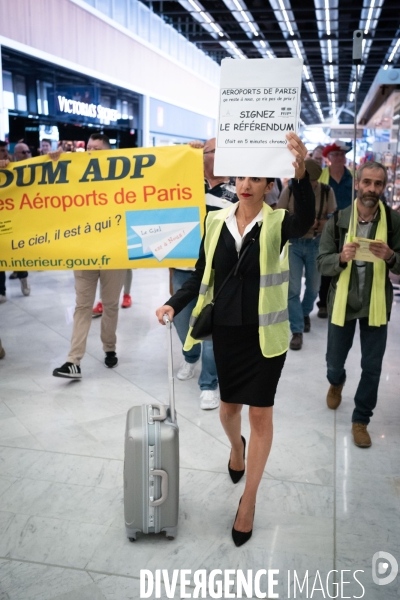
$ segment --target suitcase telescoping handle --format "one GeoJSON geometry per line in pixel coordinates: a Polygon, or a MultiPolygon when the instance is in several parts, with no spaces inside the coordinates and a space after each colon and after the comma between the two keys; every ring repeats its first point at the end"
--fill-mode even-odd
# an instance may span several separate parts
{"type": "Polygon", "coordinates": [[[168,367],[169,389],[169,404],[170,410],[171,420],[174,424],[176,422],[175,401],[174,383],[173,368],[172,342],[172,324],[166,313],[163,318],[165,324],[168,332],[168,344],[167,342],[168,350],[168,367]]]}

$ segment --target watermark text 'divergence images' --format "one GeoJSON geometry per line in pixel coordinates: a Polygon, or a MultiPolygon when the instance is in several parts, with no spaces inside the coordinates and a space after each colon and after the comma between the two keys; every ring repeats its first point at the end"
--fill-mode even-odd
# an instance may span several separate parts
{"type": "Polygon", "coordinates": [[[147,569],[140,570],[140,598],[162,598],[165,594],[167,598],[214,598],[218,599],[249,598],[266,598],[270,599],[281,598],[289,599],[302,598],[365,598],[366,590],[370,593],[370,586],[378,585],[380,586],[389,585],[394,582],[398,574],[398,563],[394,556],[387,552],[379,551],[372,558],[372,582],[371,572],[360,569],[354,570],[344,569],[340,570],[332,569],[328,573],[307,571],[300,573],[295,570],[281,571],[277,569],[242,570],[226,569],[214,569],[210,571],[203,569],[193,571],[189,569],[174,569],[171,573],[166,569],[158,569],[154,572],[147,569]],[[284,596],[280,595],[284,588],[284,596]]]}

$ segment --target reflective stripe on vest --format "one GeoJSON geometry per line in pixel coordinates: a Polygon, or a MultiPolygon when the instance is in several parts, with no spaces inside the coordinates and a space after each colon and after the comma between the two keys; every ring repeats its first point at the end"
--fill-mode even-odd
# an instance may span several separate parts
{"type": "Polygon", "coordinates": [[[268,314],[259,314],[259,322],[260,326],[268,326],[277,323],[281,323],[288,320],[288,310],[287,308],[281,311],[272,312],[268,314]]]}
{"type": "Polygon", "coordinates": [[[206,263],[201,284],[200,286],[198,299],[189,321],[189,331],[184,346],[184,350],[190,350],[194,344],[200,342],[191,337],[191,331],[203,307],[211,302],[213,298],[213,292],[214,272],[212,268],[212,263],[214,254],[225,219],[231,209],[231,205],[228,208],[210,212],[207,217],[206,224],[206,236],[204,242],[204,248],[206,259],[206,263]]]}
{"type": "MultiPolygon", "coordinates": [[[[260,274],[259,311],[259,337],[262,354],[266,357],[277,356],[287,351],[289,338],[288,307],[288,293],[289,271],[287,243],[280,256],[281,234],[281,227],[285,212],[282,208],[274,211],[267,205],[263,204],[263,224],[260,234],[260,274]]],[[[200,288],[198,300],[190,318],[189,329],[183,350],[190,350],[197,341],[191,337],[192,328],[203,307],[212,301],[213,295],[214,272],[212,268],[213,257],[224,222],[232,207],[226,209],[210,212],[207,217],[204,247],[206,259],[206,264],[200,288]]]]}
{"type": "Polygon", "coordinates": [[[279,273],[275,273],[268,275],[262,275],[260,278],[260,287],[267,287],[281,284],[285,282],[289,282],[289,270],[279,273]]]}

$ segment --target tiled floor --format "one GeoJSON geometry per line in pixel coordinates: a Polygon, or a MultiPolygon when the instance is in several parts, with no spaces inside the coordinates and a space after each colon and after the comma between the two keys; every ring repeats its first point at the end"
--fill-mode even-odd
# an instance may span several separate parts
{"type": "MultiPolygon", "coordinates": [[[[392,553],[400,563],[400,401],[400,307],[394,305],[377,409],[370,428],[374,446],[366,451],[354,447],[350,431],[352,401],[359,375],[359,342],[355,343],[348,362],[348,378],[344,391],[344,402],[336,414],[325,407],[326,384],[325,371],[326,322],[313,314],[302,352],[289,352],[276,400],[274,444],[258,497],[253,539],[241,549],[235,548],[229,535],[243,483],[233,487],[226,472],[229,447],[219,422],[217,411],[200,411],[197,379],[176,383],[180,436],[181,468],[180,515],[178,537],[170,543],[163,536],[141,537],[133,544],[126,540],[123,521],[122,488],[124,425],[127,408],[147,401],[167,401],[166,333],[154,318],[154,311],[168,296],[168,273],[164,270],[138,270],[133,273],[133,307],[120,312],[118,335],[119,366],[113,370],[105,369],[99,335],[100,319],[93,320],[79,383],[51,377],[51,371],[67,359],[74,302],[73,275],[69,272],[31,272],[32,295],[26,298],[21,295],[18,282],[7,280],[8,301],[0,307],[0,335],[8,355],[0,363],[0,600],[127,600],[139,598],[139,569],[192,569],[254,569],[280,569],[276,588],[280,598],[327,598],[326,577],[330,570],[345,570],[343,588],[338,597],[363,597],[369,600],[393,600],[400,595],[399,579],[386,586],[374,585],[371,575],[372,555],[379,550],[392,553]],[[288,590],[287,575],[289,568],[302,581],[308,569],[310,591],[288,590]],[[354,570],[364,570],[356,575],[366,591],[353,579],[354,570]]],[[[180,362],[179,342],[174,334],[176,367],[180,362]]],[[[244,435],[249,436],[248,416],[244,416],[244,435]]],[[[174,597],[181,598],[179,585],[174,597]]]]}

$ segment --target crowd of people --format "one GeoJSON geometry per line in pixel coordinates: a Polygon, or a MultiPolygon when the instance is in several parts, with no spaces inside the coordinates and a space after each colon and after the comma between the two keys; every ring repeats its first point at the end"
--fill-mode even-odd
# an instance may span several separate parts
{"type": "MultiPolygon", "coordinates": [[[[129,308],[132,303],[130,292],[132,280],[132,269],[122,270],[74,270],[76,302],[70,351],[67,360],[61,367],[54,369],[53,376],[71,379],[81,379],[81,371],[80,362],[85,353],[87,339],[92,318],[102,317],[100,336],[105,354],[104,363],[107,368],[115,368],[119,362],[116,352],[116,334],[120,296],[123,286],[124,291],[121,308],[129,308]],[[97,286],[100,282],[100,300],[95,304],[97,286]]],[[[0,159],[0,168],[6,168],[11,161],[17,161],[32,157],[28,146],[24,143],[20,142],[15,145],[13,155],[9,155],[6,142],[0,142],[0,148],[4,151],[0,159]]],[[[90,136],[86,148],[88,152],[110,149],[110,142],[106,135],[99,133],[95,133],[90,136]]],[[[53,160],[58,160],[64,150],[64,146],[60,144],[58,149],[53,152],[51,140],[43,139],[41,143],[40,154],[49,154],[53,160]]],[[[28,272],[22,272],[14,271],[8,278],[20,280],[22,293],[27,297],[30,293],[30,286],[28,282],[28,272]]],[[[6,275],[4,271],[0,271],[0,302],[4,303],[7,299],[6,292],[6,275]]],[[[0,358],[5,357],[5,351],[0,342],[0,358]]]]}
{"type": "MultiPolygon", "coordinates": [[[[308,160],[305,149],[297,136],[288,136],[289,148],[295,155],[295,177],[289,182],[282,182],[283,191],[277,203],[269,203],[267,199],[275,184],[274,179],[251,177],[236,177],[236,190],[227,180],[214,178],[211,159],[215,152],[215,140],[209,140],[204,147],[206,196],[217,187],[219,197],[234,204],[214,214],[210,205],[205,234],[196,267],[170,299],[155,312],[161,325],[165,314],[176,321],[186,309],[187,335],[183,352],[192,351],[198,341],[192,337],[193,328],[205,304],[214,298],[212,343],[220,389],[220,420],[231,444],[228,472],[234,484],[245,474],[246,439],[241,435],[241,412],[244,404],[248,405],[251,433],[248,447],[246,484],[232,528],[232,539],[238,547],[251,538],[257,491],[272,444],[272,410],[276,390],[288,349],[301,350],[304,332],[310,332],[310,314],[319,290],[320,297],[318,317],[328,318],[327,375],[329,386],[326,401],[329,409],[337,410],[346,378],[345,363],[352,345],[357,321],[360,327],[361,355],[361,378],[354,398],[355,406],[352,417],[352,432],[355,445],[367,449],[372,443],[367,427],[377,403],[378,389],[392,300],[392,289],[388,272],[400,274],[400,216],[380,201],[387,182],[386,168],[378,162],[363,163],[354,174],[346,166],[346,154],[352,147],[338,140],[325,147],[317,147],[308,160]],[[377,262],[365,261],[356,256],[359,246],[354,237],[370,239],[369,250],[377,262]],[[305,294],[300,301],[303,270],[305,274],[305,294]],[[288,319],[292,333],[290,344],[285,329],[288,319]],[[289,262],[283,250],[289,242],[289,262]],[[353,176],[355,180],[356,197],[353,204],[353,176]],[[352,230],[349,225],[352,212],[354,216],[352,230]],[[286,284],[289,298],[283,300],[286,284]],[[192,314],[186,308],[194,303],[192,314]],[[325,278],[321,285],[319,273],[325,278]]],[[[185,354],[186,374],[192,375],[191,362],[185,354]]]]}
{"type": "MultiPolygon", "coordinates": [[[[289,149],[293,155],[294,177],[290,180],[259,177],[219,177],[214,174],[215,139],[190,144],[203,150],[206,218],[205,232],[196,266],[190,269],[171,269],[171,297],[155,312],[161,325],[165,314],[173,321],[182,345],[183,361],[177,372],[178,380],[193,378],[196,363],[201,360],[199,383],[201,409],[212,410],[220,407],[220,419],[231,445],[228,472],[234,484],[244,476],[247,448],[247,470],[246,485],[232,528],[233,540],[239,547],[251,537],[257,492],[272,443],[274,398],[288,350],[300,351],[304,344],[303,335],[311,331],[310,315],[318,296],[318,318],[327,319],[327,377],[329,384],[326,400],[329,409],[336,410],[340,405],[346,378],[345,363],[353,341],[358,320],[361,345],[361,376],[354,398],[352,432],[355,445],[367,449],[372,443],[367,427],[377,403],[379,382],[386,345],[387,327],[393,299],[389,273],[400,275],[400,215],[381,201],[387,181],[386,168],[378,162],[366,162],[353,171],[346,167],[346,156],[352,146],[339,140],[309,152],[296,134],[287,135],[289,149]],[[191,334],[202,310],[215,296],[212,340],[199,341],[191,334]],[[241,414],[243,405],[248,405],[251,433],[248,443],[241,433],[241,414]],[[369,240],[370,258],[360,255],[357,237],[369,240]]],[[[101,339],[105,354],[104,363],[107,368],[117,367],[116,334],[120,297],[124,287],[122,307],[129,308],[132,272],[125,270],[75,270],[76,301],[70,350],[66,363],[53,371],[53,376],[74,379],[82,378],[81,366],[92,317],[102,316],[101,339]],[[100,285],[100,301],[95,302],[98,281],[100,285]]],[[[110,149],[109,139],[103,134],[92,134],[87,145],[87,151],[110,149]]],[[[20,141],[14,148],[14,161],[30,157],[29,147],[20,141]]],[[[23,295],[29,295],[28,272],[15,272],[10,278],[19,278],[23,295]]],[[[7,166],[10,160],[5,143],[0,142],[0,168],[7,166]]],[[[6,300],[5,276],[4,271],[0,275],[0,303],[6,300]]],[[[42,153],[51,153],[51,148],[42,145],[42,153]]],[[[6,355],[0,341],[0,359],[6,355]]],[[[61,155],[50,155],[55,161],[61,155]]]]}

